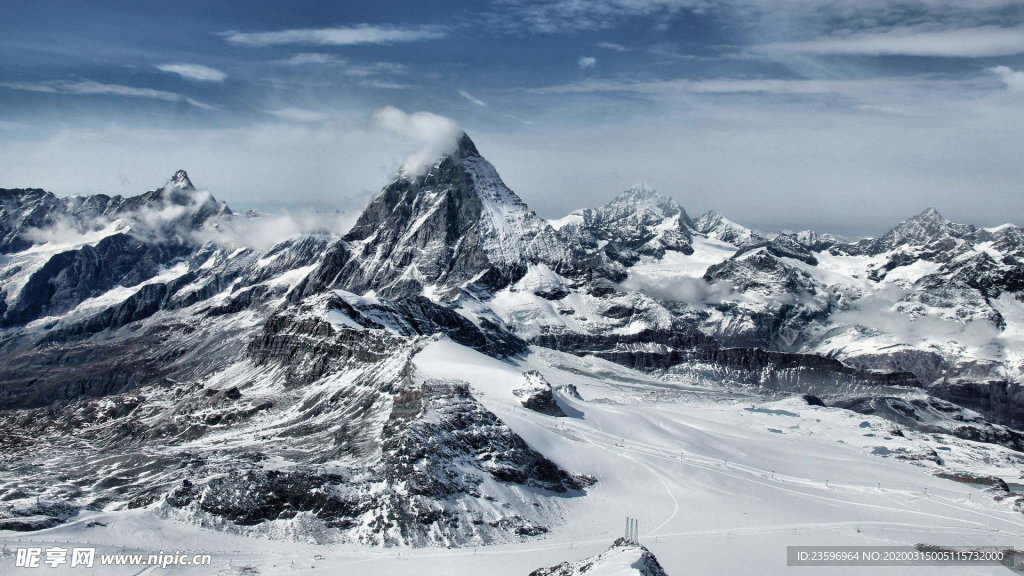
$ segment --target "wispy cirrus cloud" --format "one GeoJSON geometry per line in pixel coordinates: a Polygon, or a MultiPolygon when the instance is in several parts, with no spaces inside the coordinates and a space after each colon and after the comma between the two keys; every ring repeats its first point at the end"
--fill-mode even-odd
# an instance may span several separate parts
{"type": "Polygon", "coordinates": [[[383,80],[373,79],[368,79],[359,82],[359,85],[365,87],[392,90],[402,90],[415,87],[413,85],[383,80]]]}
{"type": "MultiPolygon", "coordinates": [[[[736,94],[815,95],[829,94],[853,96],[938,93],[961,90],[982,85],[978,77],[970,77],[957,80],[939,77],[919,76],[901,76],[858,79],[801,79],[745,78],[674,79],[636,81],[609,79],[591,79],[570,83],[530,89],[529,93],[544,94],[631,93],[642,95],[670,97],[685,93],[693,94],[724,95],[736,94]]],[[[1013,71],[1005,67],[990,70],[1002,77],[1013,71]]]]}
{"type": "Polygon", "coordinates": [[[81,95],[108,95],[159,100],[171,102],[183,102],[196,107],[207,110],[216,109],[212,105],[204,103],[178,93],[154,89],[103,83],[90,80],[78,81],[52,81],[32,83],[28,82],[14,82],[0,83],[0,85],[11,89],[36,92],[81,95]]]}
{"type": "Polygon", "coordinates": [[[681,11],[706,10],[720,4],[717,0],[502,0],[497,4],[502,9],[490,15],[490,22],[493,27],[506,30],[524,29],[540,33],[557,33],[571,31],[607,29],[627,17],[671,14],[681,11]]]}
{"type": "Polygon", "coordinates": [[[345,72],[348,76],[365,77],[392,74],[403,74],[407,72],[408,68],[402,64],[390,62],[373,62],[362,64],[354,64],[346,67],[345,72]]]}
{"type": "Polygon", "coordinates": [[[257,47],[279,45],[312,45],[335,46],[387,44],[413,42],[443,38],[447,34],[444,30],[435,26],[410,27],[406,28],[390,26],[366,25],[348,27],[294,29],[264,32],[248,32],[230,31],[220,34],[230,43],[257,47]]]}
{"type": "Polygon", "coordinates": [[[632,93],[654,95],[668,95],[682,93],[731,94],[748,93],[799,94],[820,94],[844,90],[853,85],[854,81],[832,80],[736,79],[727,78],[706,80],[675,79],[640,81],[617,80],[611,79],[591,80],[531,89],[528,92],[539,94],[632,93]]]}
{"type": "Polygon", "coordinates": [[[345,59],[323,53],[300,53],[294,55],[287,59],[276,61],[276,63],[291,66],[320,65],[327,65],[332,64],[339,65],[347,63],[345,59]]]}
{"type": "Polygon", "coordinates": [[[227,78],[227,74],[222,71],[202,65],[180,63],[182,64],[165,64],[155,66],[162,71],[176,74],[186,79],[191,80],[209,82],[221,82],[227,78]]]}
{"type": "Polygon", "coordinates": [[[45,93],[55,93],[59,92],[58,89],[51,85],[46,83],[24,82],[2,82],[1,85],[10,89],[25,91],[45,93]]]}
{"type": "Polygon", "coordinates": [[[779,54],[835,55],[882,56],[891,55],[931,57],[955,57],[972,58],[1006,56],[1024,53],[1024,27],[1002,27],[989,25],[969,28],[945,29],[938,30],[923,26],[893,28],[876,32],[826,36],[807,41],[772,43],[756,47],[756,51],[779,54]]]}
{"type": "Polygon", "coordinates": [[[404,64],[383,61],[359,63],[351,62],[347,59],[324,53],[300,53],[283,60],[277,60],[272,63],[291,67],[316,66],[324,67],[330,66],[338,69],[340,73],[348,76],[360,78],[389,75],[400,75],[408,73],[408,67],[404,64]]]}
{"type": "Polygon", "coordinates": [[[462,97],[473,104],[480,107],[487,108],[489,107],[487,103],[475,97],[466,91],[461,89],[456,92],[462,97]]]}
{"type": "MultiPolygon", "coordinates": [[[[504,32],[554,34],[613,29],[630,20],[643,19],[662,25],[680,17],[695,16],[726,21],[732,26],[778,41],[788,41],[795,34],[827,34],[833,31],[868,32],[911,22],[918,24],[940,24],[948,28],[965,28],[993,25],[1007,26],[1019,22],[1019,0],[840,0],[496,0],[495,6],[499,8],[486,16],[490,27],[504,32]]],[[[622,45],[606,42],[598,45],[611,51],[622,45]]]]}
{"type": "Polygon", "coordinates": [[[322,122],[330,119],[330,115],[324,113],[296,107],[288,107],[279,109],[265,111],[269,114],[285,120],[300,122],[322,122]]]}

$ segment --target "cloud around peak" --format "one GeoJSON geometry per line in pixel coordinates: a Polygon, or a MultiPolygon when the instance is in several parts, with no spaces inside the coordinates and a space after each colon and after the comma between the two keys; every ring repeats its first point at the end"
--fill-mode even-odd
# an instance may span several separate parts
{"type": "Polygon", "coordinates": [[[377,110],[371,118],[374,125],[419,146],[416,150],[405,159],[403,170],[406,176],[414,177],[423,173],[437,158],[455,151],[462,131],[453,119],[432,113],[420,111],[411,114],[392,106],[387,106],[377,110]]]}

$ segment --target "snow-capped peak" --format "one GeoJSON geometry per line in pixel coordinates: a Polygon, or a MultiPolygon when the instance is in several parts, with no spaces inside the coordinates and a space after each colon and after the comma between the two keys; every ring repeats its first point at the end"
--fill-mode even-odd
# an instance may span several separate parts
{"type": "Polygon", "coordinates": [[[978,232],[974,226],[954,223],[946,219],[934,208],[929,208],[897,225],[874,243],[871,253],[880,253],[900,247],[923,246],[939,241],[945,241],[954,242],[972,237],[978,232]]]}
{"type": "Polygon", "coordinates": [[[686,229],[691,226],[692,222],[681,205],[669,196],[659,193],[652,187],[643,183],[637,183],[605,205],[590,212],[595,224],[599,226],[653,227],[660,226],[686,229]]]}
{"type": "Polygon", "coordinates": [[[474,143],[466,132],[462,132],[458,140],[457,147],[455,153],[459,158],[480,157],[480,155],[474,143]]]}
{"type": "Polygon", "coordinates": [[[177,170],[169,181],[167,186],[184,190],[195,190],[194,186],[190,180],[186,171],[184,170],[177,170]]]}
{"type": "Polygon", "coordinates": [[[349,266],[360,268],[338,286],[359,293],[372,288],[389,298],[417,295],[425,290],[445,300],[455,297],[463,287],[477,282],[501,287],[525,274],[528,263],[543,262],[555,264],[568,258],[567,251],[546,221],[536,216],[517,195],[504,184],[494,167],[480,155],[473,141],[463,132],[455,150],[440,156],[422,175],[412,176],[401,174],[366,208],[344,240],[357,245],[358,260],[349,266]]]}
{"type": "Polygon", "coordinates": [[[711,210],[699,217],[693,224],[693,229],[705,235],[709,238],[727,242],[737,246],[760,243],[766,240],[763,236],[722,216],[718,211],[711,210]]]}
{"type": "Polygon", "coordinates": [[[947,221],[935,208],[929,207],[917,215],[912,218],[916,220],[931,221],[947,221]]]}
{"type": "Polygon", "coordinates": [[[641,182],[630,186],[626,193],[639,197],[649,197],[657,195],[657,192],[655,188],[645,183],[641,182]]]}
{"type": "Polygon", "coordinates": [[[636,183],[611,201],[605,208],[614,210],[616,206],[620,206],[637,211],[643,210],[656,213],[661,217],[670,217],[680,213],[685,214],[683,208],[673,199],[666,195],[658,193],[656,189],[644,183],[636,183]]]}

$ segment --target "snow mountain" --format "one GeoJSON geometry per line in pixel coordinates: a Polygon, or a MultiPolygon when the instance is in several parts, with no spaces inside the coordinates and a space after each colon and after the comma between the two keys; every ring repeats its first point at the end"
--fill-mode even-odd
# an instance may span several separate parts
{"type": "Polygon", "coordinates": [[[322,264],[299,289],[296,298],[330,289],[342,289],[361,294],[371,290],[383,298],[398,300],[427,293],[440,301],[452,301],[463,290],[478,286],[484,289],[500,288],[520,278],[530,263],[544,262],[557,269],[570,259],[553,228],[531,211],[501,180],[493,166],[480,156],[473,143],[464,133],[454,152],[438,160],[423,175],[411,176],[403,172],[367,207],[351,230],[333,246],[322,264]]]}
{"type": "MultiPolygon", "coordinates": [[[[134,197],[61,197],[39,190],[0,190],[0,424],[0,531],[72,530],[79,518],[108,514],[235,536],[349,546],[420,547],[519,546],[572,533],[584,513],[611,520],[591,504],[598,493],[621,494],[630,474],[643,474],[680,506],[675,482],[652,471],[669,461],[701,476],[746,459],[742,473],[768,483],[806,444],[825,454],[838,473],[883,478],[997,479],[1007,490],[987,496],[987,509],[1018,515],[1024,504],[1009,489],[1024,459],[1024,354],[1024,232],[1012,224],[991,230],[951,223],[929,209],[879,238],[847,243],[817,232],[763,235],[710,212],[693,221],[678,201],[639,184],[607,203],[549,222],[532,212],[463,133],[455,148],[417,175],[402,170],[366,208],[350,231],[296,235],[263,250],[243,245],[231,231],[240,223],[259,226],[259,216],[234,213],[178,171],[164,186],[134,197]],[[723,418],[690,427],[707,412],[723,418]]],[[[644,575],[665,573],[644,547],[622,542],[601,555],[537,573],[582,574],[631,566],[644,575]]],[[[717,478],[698,484],[704,498],[722,498],[717,478]]],[[[815,488],[802,467],[790,477],[815,488]]],[[[872,499],[857,492],[854,509],[872,499]]]]}

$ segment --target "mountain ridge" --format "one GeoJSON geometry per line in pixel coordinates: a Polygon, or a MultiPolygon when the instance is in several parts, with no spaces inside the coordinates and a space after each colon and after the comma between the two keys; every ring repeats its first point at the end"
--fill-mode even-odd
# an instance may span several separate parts
{"type": "MultiPolygon", "coordinates": [[[[0,349],[9,361],[0,368],[0,431],[16,474],[0,475],[4,494],[47,494],[83,507],[152,508],[171,518],[230,531],[381,545],[448,546],[522,541],[558,529],[565,499],[587,498],[587,472],[550,459],[513,428],[495,397],[524,405],[512,392],[546,379],[543,357],[594,365],[593,379],[622,369],[650,395],[695,388],[770,399],[808,394],[836,410],[875,410],[894,421],[906,415],[863,399],[884,398],[887,406],[911,406],[910,400],[933,395],[956,401],[960,408],[926,401],[927,432],[1013,449],[1021,440],[1008,427],[1022,427],[1024,360],[1015,356],[1017,330],[1024,327],[1024,235],[1012,225],[993,232],[948,223],[932,210],[910,218],[881,239],[847,243],[816,233],[760,235],[711,212],[693,221],[678,202],[640,185],[555,227],[528,209],[464,133],[457,147],[417,174],[401,172],[381,190],[347,233],[298,235],[264,250],[237,246],[203,233],[240,217],[177,171],[164,187],[127,199],[82,198],[66,204],[71,233],[57,241],[59,226],[44,214],[58,199],[42,191],[0,192],[0,200],[22,195],[30,204],[4,203],[2,222],[29,246],[13,243],[0,262],[0,349]],[[470,374],[444,378],[416,359],[450,345],[473,366],[483,358],[518,368],[516,385],[498,389],[470,374]],[[55,480],[69,464],[96,475],[113,452],[128,450],[160,455],[162,473],[150,478],[145,458],[128,459],[108,482],[71,487],[55,480]],[[80,434],[95,442],[50,466],[32,467],[32,449],[80,434]],[[107,206],[132,206],[97,231],[95,216],[107,206]],[[434,438],[439,459],[418,448],[434,438]],[[53,234],[24,236],[38,224],[53,234]]],[[[550,418],[576,418],[587,403],[553,381],[544,390],[550,418]]]]}

